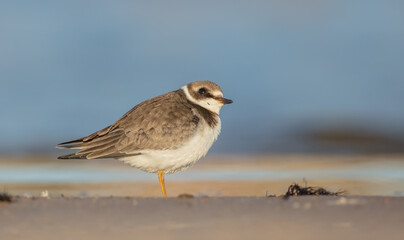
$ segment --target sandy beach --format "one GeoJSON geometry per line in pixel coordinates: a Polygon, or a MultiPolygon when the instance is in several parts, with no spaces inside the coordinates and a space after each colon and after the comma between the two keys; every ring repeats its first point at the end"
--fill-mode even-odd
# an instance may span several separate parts
{"type": "Polygon", "coordinates": [[[224,197],[216,198],[206,197],[185,199],[175,198],[135,198],[131,197],[75,198],[16,198],[13,203],[0,203],[0,229],[1,239],[30,239],[34,240],[53,239],[171,239],[334,239],[402,239],[404,232],[403,225],[404,197],[373,197],[337,196],[335,197],[292,197],[287,200],[277,197],[224,197]]]}
{"type": "Polygon", "coordinates": [[[35,239],[186,239],[365,239],[401,239],[404,233],[403,160],[403,155],[378,155],[368,156],[274,155],[269,156],[237,156],[211,157],[203,160],[185,172],[166,176],[166,182],[169,198],[162,198],[156,175],[141,172],[114,160],[92,161],[58,161],[52,156],[24,156],[0,157],[0,188],[13,196],[13,202],[0,202],[0,240],[35,239]],[[341,196],[317,196],[291,197],[286,200],[280,197],[294,181],[302,185],[320,186],[332,191],[343,190],[347,192],[341,196]],[[194,198],[179,198],[179,194],[190,194],[194,198]]]}

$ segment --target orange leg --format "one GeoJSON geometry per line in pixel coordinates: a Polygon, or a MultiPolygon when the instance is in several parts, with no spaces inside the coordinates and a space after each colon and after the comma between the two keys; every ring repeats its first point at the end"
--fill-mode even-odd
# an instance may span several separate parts
{"type": "Polygon", "coordinates": [[[158,176],[161,187],[162,192],[164,197],[167,197],[165,186],[164,173],[164,171],[158,171],[158,176]]]}

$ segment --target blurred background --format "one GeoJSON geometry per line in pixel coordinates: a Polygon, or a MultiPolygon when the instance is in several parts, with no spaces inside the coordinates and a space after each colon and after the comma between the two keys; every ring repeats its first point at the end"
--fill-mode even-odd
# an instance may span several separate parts
{"type": "MultiPolygon", "coordinates": [[[[226,97],[234,100],[234,104],[226,106],[221,111],[222,133],[208,156],[223,155],[243,156],[277,154],[327,154],[345,156],[368,154],[399,154],[404,152],[404,2],[395,0],[379,1],[334,1],[314,0],[258,1],[0,1],[0,96],[1,108],[0,155],[15,156],[49,153],[53,156],[49,161],[55,161],[55,155],[66,153],[54,148],[58,143],[82,137],[110,125],[135,105],[146,99],[177,89],[191,81],[208,80],[217,82],[222,88],[226,97]]],[[[0,171],[0,181],[7,182],[20,172],[18,181],[35,182],[35,177],[4,166],[0,171]]],[[[51,176],[46,182],[57,181],[63,171],[59,168],[40,168],[30,171],[35,176],[51,176]]],[[[400,165],[387,170],[378,177],[393,176],[401,185],[404,181],[404,167],[400,165]]],[[[80,179],[90,176],[87,171],[78,179],[79,167],[63,175],[65,180],[80,179]]],[[[315,176],[306,172],[301,176],[315,176]]],[[[66,168],[66,163],[57,163],[66,168]]]]}
{"type": "Polygon", "coordinates": [[[356,1],[276,1],[89,1],[0,1],[0,78],[1,124],[0,153],[55,152],[55,144],[84,136],[111,124],[135,105],[148,98],[176,89],[193,80],[213,80],[222,86],[226,97],[234,100],[234,104],[225,107],[222,112],[223,130],[218,142],[213,146],[212,153],[320,152],[352,153],[361,152],[404,152],[404,3],[400,1],[368,1],[364,4],[356,1]]]}

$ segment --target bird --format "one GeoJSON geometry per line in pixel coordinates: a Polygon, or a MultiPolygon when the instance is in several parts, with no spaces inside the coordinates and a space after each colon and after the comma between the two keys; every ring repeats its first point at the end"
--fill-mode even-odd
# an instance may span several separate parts
{"type": "Polygon", "coordinates": [[[65,155],[59,156],[58,159],[91,159],[114,158],[141,170],[151,173],[157,173],[163,197],[167,197],[165,185],[165,174],[170,174],[185,170],[207,154],[212,145],[216,141],[221,130],[221,121],[219,117],[219,113],[223,105],[234,102],[223,97],[223,92],[219,85],[211,81],[204,80],[191,82],[178,89],[144,101],[135,106],[110,126],[82,138],[58,144],[57,148],[68,149],[79,149],[78,151],[65,155]]]}

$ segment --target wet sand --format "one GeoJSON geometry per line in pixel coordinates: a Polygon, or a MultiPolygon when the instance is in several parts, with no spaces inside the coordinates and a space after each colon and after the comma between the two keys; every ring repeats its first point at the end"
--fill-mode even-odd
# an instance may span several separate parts
{"type": "Polygon", "coordinates": [[[131,197],[75,198],[18,198],[12,203],[0,203],[0,235],[2,240],[29,239],[33,240],[54,239],[124,239],[252,239],[329,239],[384,239],[395,240],[402,239],[404,232],[404,197],[372,197],[338,196],[336,197],[292,197],[287,200],[277,197],[205,197],[184,199],[176,198],[135,198],[131,197]]]}

